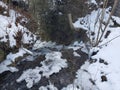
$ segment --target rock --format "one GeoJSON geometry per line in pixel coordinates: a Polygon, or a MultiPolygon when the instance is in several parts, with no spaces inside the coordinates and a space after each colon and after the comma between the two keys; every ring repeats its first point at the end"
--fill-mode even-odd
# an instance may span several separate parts
{"type": "Polygon", "coordinates": [[[96,62],[97,60],[98,59],[93,59],[91,57],[89,61],[91,64],[96,62]]]}
{"type": "Polygon", "coordinates": [[[99,61],[99,63],[104,63],[102,64],[109,65],[107,64],[109,63],[104,60],[100,58],[99,61]]]}
{"type": "Polygon", "coordinates": [[[105,65],[108,65],[108,62],[104,62],[105,65]]]}
{"type": "Polygon", "coordinates": [[[99,51],[98,49],[97,51],[93,51],[91,55],[92,56],[96,55],[99,51]]]}
{"type": "Polygon", "coordinates": [[[104,74],[102,77],[101,75],[101,80],[102,82],[107,81],[107,78],[104,74]]]}
{"type": "Polygon", "coordinates": [[[104,37],[105,38],[106,38],[110,35],[111,31],[107,31],[104,37]]]}
{"type": "Polygon", "coordinates": [[[100,63],[104,63],[104,60],[100,58],[99,61],[100,63]]]}

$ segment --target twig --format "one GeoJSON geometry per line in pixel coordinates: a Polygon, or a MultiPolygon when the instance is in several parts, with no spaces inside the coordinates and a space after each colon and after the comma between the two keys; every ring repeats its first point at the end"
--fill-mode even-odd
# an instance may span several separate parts
{"type": "Polygon", "coordinates": [[[98,41],[97,41],[95,46],[99,46],[98,45],[102,38],[105,32],[108,25],[113,14],[118,2],[118,0],[115,0],[114,3],[112,10],[106,24],[104,28],[104,30],[101,35],[98,41]]]}
{"type": "Polygon", "coordinates": [[[97,44],[99,40],[100,32],[102,27],[102,23],[104,19],[105,11],[106,5],[107,7],[108,0],[104,0],[103,6],[102,10],[100,23],[97,35],[96,42],[95,44],[97,44]]]}
{"type": "Polygon", "coordinates": [[[120,35],[119,35],[115,37],[101,45],[97,46],[100,47],[101,47],[105,45],[118,38],[119,36],[120,38],[120,35]]]}

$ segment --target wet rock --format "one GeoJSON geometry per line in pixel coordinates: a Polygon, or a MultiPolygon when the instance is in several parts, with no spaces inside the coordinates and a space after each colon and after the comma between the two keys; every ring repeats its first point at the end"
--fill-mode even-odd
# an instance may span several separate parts
{"type": "Polygon", "coordinates": [[[108,62],[104,62],[105,65],[108,65],[108,62]]]}
{"type": "Polygon", "coordinates": [[[99,62],[104,64],[107,65],[109,65],[107,64],[109,63],[104,60],[100,58],[99,61],[99,62]]]}
{"type": "Polygon", "coordinates": [[[107,77],[104,75],[102,76],[101,77],[101,81],[103,82],[107,81],[107,77]]]}
{"type": "Polygon", "coordinates": [[[98,60],[96,59],[92,59],[92,57],[89,61],[91,64],[96,62],[98,60]]]}
{"type": "Polygon", "coordinates": [[[104,37],[105,38],[106,38],[110,35],[111,31],[107,31],[104,37]]]}
{"type": "Polygon", "coordinates": [[[100,58],[99,61],[100,63],[104,63],[104,60],[100,58]]]}
{"type": "Polygon", "coordinates": [[[98,49],[97,51],[93,51],[91,55],[92,56],[96,55],[99,51],[98,49]]]}

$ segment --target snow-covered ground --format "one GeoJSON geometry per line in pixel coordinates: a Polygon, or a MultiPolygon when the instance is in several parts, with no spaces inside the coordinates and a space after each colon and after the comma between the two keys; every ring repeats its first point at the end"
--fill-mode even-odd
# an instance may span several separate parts
{"type": "MultiPolygon", "coordinates": [[[[106,27],[106,32],[110,30],[110,33],[107,38],[104,38],[105,34],[102,39],[102,40],[97,47],[90,47],[90,51],[98,51],[98,53],[90,58],[93,60],[87,60],[83,66],[76,72],[76,79],[70,84],[66,87],[65,87],[60,90],[120,90],[120,85],[119,87],[120,81],[120,56],[119,58],[120,52],[119,54],[120,46],[120,27],[118,26],[114,27],[114,23],[111,19],[110,22],[107,28],[106,27]]],[[[26,86],[29,88],[33,87],[34,85],[40,81],[42,77],[50,78],[50,75],[57,73],[64,68],[68,67],[66,59],[61,59],[62,55],[60,51],[52,51],[54,52],[49,52],[45,54],[45,60],[41,62],[40,63],[41,67],[36,66],[36,68],[32,69],[30,68],[25,71],[23,71],[23,74],[16,80],[18,84],[19,83],[23,81],[26,81],[26,86]],[[41,75],[40,71],[41,72],[43,73],[41,75]]],[[[4,15],[0,15],[0,26],[0,38],[3,38],[0,40],[2,43],[2,41],[6,42],[9,40],[10,41],[9,45],[12,47],[16,45],[16,41],[14,38],[15,33],[16,33],[20,30],[24,33],[22,38],[22,42],[25,43],[29,43],[34,39],[31,36],[32,33],[27,30],[28,29],[19,24],[17,27],[15,23],[16,19],[16,15],[17,16],[21,15],[17,13],[13,10],[9,10],[10,16],[8,17],[4,15]],[[5,38],[7,34],[10,38],[5,38]],[[29,36],[28,34],[24,32],[29,32],[29,36]],[[11,27],[8,26],[11,25],[11,27]]],[[[81,28],[87,30],[89,36],[89,32],[95,32],[95,35],[90,38],[91,39],[95,38],[96,40],[98,30],[99,28],[99,20],[100,14],[102,11],[102,9],[97,9],[99,10],[94,11],[90,14],[85,17],[79,18],[73,25],[77,28],[81,28]]],[[[9,53],[6,58],[1,64],[0,62],[0,73],[1,73],[8,70],[12,72],[18,71],[18,69],[14,67],[10,67],[9,65],[13,62],[14,62],[16,57],[22,56],[27,53],[32,54],[30,55],[34,54],[22,46],[17,53],[13,54],[14,53],[9,53]]],[[[71,45],[66,47],[70,49],[73,49],[74,53],[73,51],[74,56],[81,57],[76,51],[82,47],[82,51],[86,53],[90,54],[88,50],[86,48],[85,43],[76,41],[71,45]]],[[[64,47],[61,45],[57,46],[56,44],[51,42],[42,41],[38,40],[35,45],[34,43],[33,49],[35,50],[39,48],[43,48],[48,47],[60,49],[64,47]]],[[[39,90],[58,90],[56,86],[50,82],[49,85],[39,87],[39,90]]],[[[107,8],[105,14],[103,21],[104,21],[105,24],[109,16],[109,9],[111,8],[107,8]]],[[[118,17],[113,16],[112,18],[119,24],[120,24],[120,18],[118,17]]],[[[7,8],[5,4],[0,1],[0,6],[7,8]]],[[[92,1],[91,3],[97,3],[95,2],[97,1],[93,0],[92,1]]],[[[102,25],[103,29],[105,26],[103,23],[102,25]]],[[[35,40],[36,36],[34,36],[35,40]]]]}
{"type": "MultiPolygon", "coordinates": [[[[19,13],[11,9],[10,9],[8,13],[9,13],[9,16],[4,15],[4,13],[4,12],[7,12],[8,8],[6,4],[4,4],[1,0],[0,2],[0,6],[1,6],[7,10],[5,11],[4,10],[3,14],[0,14],[0,39],[1,37],[0,42],[4,42],[7,43],[8,41],[8,46],[11,47],[17,46],[16,45],[16,39],[14,37],[16,36],[17,32],[21,31],[22,33],[22,38],[21,42],[24,44],[29,44],[35,41],[36,37],[34,34],[33,34],[23,26],[18,23],[18,25],[14,24],[16,23],[16,18],[22,15],[19,14],[19,13]],[[33,37],[30,36],[33,35],[33,37]]],[[[8,55],[6,59],[7,60],[5,60],[1,63],[0,64],[0,73],[5,72],[3,71],[8,71],[8,70],[12,71],[12,72],[17,70],[18,69],[8,66],[11,64],[16,61],[15,60],[15,59],[21,56],[22,56],[27,53],[31,54],[31,52],[30,51],[26,49],[21,45],[20,49],[19,50],[16,54],[13,54],[12,52],[9,54],[8,55]]],[[[24,20],[26,20],[26,18],[21,19],[24,20]]]]}
{"type": "MultiPolygon", "coordinates": [[[[120,81],[120,56],[119,58],[120,52],[119,53],[120,47],[120,27],[118,26],[114,27],[114,24],[111,19],[110,22],[107,28],[106,27],[106,31],[110,31],[111,32],[108,36],[107,38],[104,38],[105,34],[104,37],[103,35],[102,42],[99,43],[98,47],[95,47],[91,48],[91,51],[97,51],[99,52],[95,55],[91,57],[94,61],[93,63],[90,63],[90,61],[87,61],[81,68],[77,73],[77,77],[79,81],[77,82],[81,81],[81,83],[80,82],[79,86],[80,84],[83,89],[74,89],[77,90],[120,90],[120,85],[119,87],[120,81]],[[82,69],[84,71],[80,74],[79,74],[79,73],[82,69]],[[91,85],[90,80],[92,80],[93,85],[91,85]],[[95,86],[96,86],[96,88],[92,88],[95,86]],[[82,82],[84,84],[82,85],[81,85],[82,82]],[[83,77],[83,78],[80,77],[84,76],[83,77]],[[88,87],[90,88],[87,88],[88,87]]],[[[96,17],[98,17],[98,13],[102,12],[100,8],[98,11],[94,11],[89,15],[88,15],[85,17],[81,18],[77,21],[74,24],[74,26],[78,28],[78,27],[86,30],[95,31],[95,35],[94,34],[95,39],[97,37],[97,33],[96,32],[98,30],[99,24],[99,20],[96,24],[96,17]],[[80,22],[83,22],[81,25],[80,22]]],[[[109,16],[109,13],[107,8],[106,11],[104,18],[105,23],[106,22],[109,16]]],[[[120,18],[118,17],[113,16],[112,18],[119,24],[120,24],[120,18]]],[[[68,88],[73,88],[72,84],[71,87],[69,86],[65,89],[63,90],[71,90],[68,88]]],[[[101,27],[105,27],[104,25],[101,27]]]]}
{"type": "Polygon", "coordinates": [[[32,39],[31,35],[32,33],[27,30],[28,29],[24,27],[19,24],[18,25],[17,27],[16,24],[15,24],[17,16],[19,16],[19,14],[13,10],[10,10],[9,13],[10,13],[10,17],[5,16],[1,15],[0,16],[0,22],[2,22],[0,25],[0,38],[2,38],[0,41],[3,42],[7,42],[9,39],[10,43],[9,43],[11,47],[15,46],[16,45],[16,41],[14,37],[15,35],[16,37],[16,33],[19,31],[21,31],[23,35],[22,40],[23,43],[29,43],[35,39],[35,35],[32,39]],[[29,34],[28,36],[26,32],[29,32],[29,34]],[[7,34],[9,38],[6,38],[7,34]],[[9,27],[10,26],[12,27],[9,27]]]}

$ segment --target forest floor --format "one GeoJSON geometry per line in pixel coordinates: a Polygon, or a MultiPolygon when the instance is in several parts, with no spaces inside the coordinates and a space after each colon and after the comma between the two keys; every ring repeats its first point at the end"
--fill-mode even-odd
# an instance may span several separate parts
{"type": "MultiPolygon", "coordinates": [[[[106,32],[98,46],[94,47],[89,47],[89,51],[86,45],[89,45],[88,40],[87,38],[86,40],[87,33],[89,30],[95,33],[95,34],[90,37],[95,38],[97,37],[97,33],[99,26],[99,22],[96,23],[96,18],[98,18],[98,13],[101,12],[101,9],[95,10],[90,14],[78,19],[73,25],[80,30],[86,31],[86,35],[81,35],[80,40],[75,41],[69,45],[65,46],[66,45],[59,45],[54,42],[49,41],[49,42],[39,40],[38,41],[36,36],[32,33],[25,27],[18,23],[16,25],[16,15],[17,17],[22,16],[11,9],[9,13],[9,16],[7,16],[7,11],[0,12],[0,22],[2,22],[0,25],[0,41],[3,42],[9,43],[9,47],[19,46],[18,50],[10,52],[7,55],[5,59],[0,61],[0,90],[120,90],[120,85],[119,87],[120,79],[120,66],[119,62],[120,38],[120,18],[113,16],[106,30],[106,32]],[[18,43],[16,37],[18,31],[21,31],[22,35],[22,37],[18,43]],[[25,45],[20,45],[22,46],[17,45],[21,42],[25,45]],[[27,44],[28,45],[32,48],[27,48],[26,46],[27,44]]],[[[109,16],[109,10],[110,8],[105,9],[104,24],[107,20],[109,16]]],[[[5,9],[9,8],[1,1],[0,2],[0,6],[5,8],[5,9]]],[[[24,18],[20,21],[25,21],[27,22],[26,18],[24,18]]],[[[105,27],[103,23],[101,27],[105,27]]],[[[6,48],[7,50],[7,45],[6,48]]]]}

